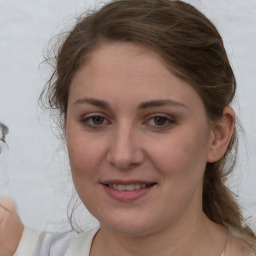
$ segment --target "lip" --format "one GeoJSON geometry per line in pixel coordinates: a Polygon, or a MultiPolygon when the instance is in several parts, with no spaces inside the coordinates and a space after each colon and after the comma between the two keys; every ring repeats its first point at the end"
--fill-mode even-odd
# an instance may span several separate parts
{"type": "Polygon", "coordinates": [[[129,180],[125,181],[123,180],[119,180],[115,179],[117,180],[105,180],[102,182],[100,183],[105,185],[110,184],[110,185],[117,184],[123,185],[138,184],[144,184],[146,185],[155,184],[156,182],[145,181],[141,180],[129,180]]]}
{"type": "Polygon", "coordinates": [[[156,184],[155,182],[151,182],[138,180],[131,180],[127,181],[119,180],[110,180],[99,183],[103,186],[103,187],[107,195],[111,197],[112,199],[123,202],[128,202],[137,200],[142,197],[149,193],[155,186],[156,184]],[[116,190],[106,185],[112,185],[114,184],[125,185],[135,184],[139,184],[152,185],[150,186],[145,188],[137,189],[139,190],[128,191],[124,191],[116,190]]]}

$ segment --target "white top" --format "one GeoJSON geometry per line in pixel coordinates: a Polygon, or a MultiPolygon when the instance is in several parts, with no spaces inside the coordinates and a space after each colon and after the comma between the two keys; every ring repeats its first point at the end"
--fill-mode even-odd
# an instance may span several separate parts
{"type": "Polygon", "coordinates": [[[20,242],[18,247],[14,256],[89,256],[91,245],[93,238],[99,229],[99,226],[92,229],[82,233],[75,237],[73,233],[68,233],[63,235],[54,233],[38,232],[29,228],[25,228],[20,242]]]}
{"type": "MultiPolygon", "coordinates": [[[[99,225],[97,227],[82,233],[75,237],[74,237],[72,233],[68,233],[63,235],[54,233],[38,232],[29,228],[25,228],[19,245],[17,250],[14,256],[89,256],[92,241],[95,235],[99,229],[99,225]]],[[[224,256],[224,252],[223,252],[221,256],[224,256]]]]}
{"type": "Polygon", "coordinates": [[[24,255],[30,256],[30,255],[32,256],[39,238],[39,234],[38,232],[28,228],[25,228],[23,232],[21,240],[17,249],[14,255],[15,256],[26,256],[24,255]]]}

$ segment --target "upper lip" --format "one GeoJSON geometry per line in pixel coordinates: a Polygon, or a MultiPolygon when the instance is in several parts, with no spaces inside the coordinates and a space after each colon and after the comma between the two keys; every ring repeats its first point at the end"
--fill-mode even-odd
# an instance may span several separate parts
{"type": "Polygon", "coordinates": [[[127,181],[123,180],[105,180],[99,183],[102,183],[100,184],[109,185],[115,184],[124,185],[139,184],[147,184],[145,185],[155,184],[156,182],[147,181],[139,180],[125,180],[127,181]]]}

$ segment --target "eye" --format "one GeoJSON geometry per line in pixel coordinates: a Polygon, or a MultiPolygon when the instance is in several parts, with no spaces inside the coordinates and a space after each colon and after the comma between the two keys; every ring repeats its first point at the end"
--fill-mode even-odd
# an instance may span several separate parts
{"type": "Polygon", "coordinates": [[[165,116],[156,114],[157,115],[151,116],[148,120],[147,118],[146,124],[154,128],[168,128],[172,125],[174,124],[174,120],[173,118],[169,116],[165,116]]]}
{"type": "Polygon", "coordinates": [[[102,125],[104,122],[104,118],[100,116],[93,116],[95,117],[91,117],[91,122],[95,125],[102,125]]]}
{"type": "Polygon", "coordinates": [[[98,115],[93,115],[91,116],[87,116],[83,117],[83,119],[81,120],[83,124],[84,125],[88,127],[97,128],[99,128],[109,124],[110,123],[107,119],[102,116],[98,115]]]}
{"type": "Polygon", "coordinates": [[[158,126],[162,126],[166,124],[168,121],[166,117],[158,116],[159,117],[154,117],[153,120],[154,124],[158,126]]]}

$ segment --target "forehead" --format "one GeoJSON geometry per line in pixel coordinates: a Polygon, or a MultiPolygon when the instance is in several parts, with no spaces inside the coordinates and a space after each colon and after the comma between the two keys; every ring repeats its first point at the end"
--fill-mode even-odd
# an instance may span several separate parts
{"type": "Polygon", "coordinates": [[[82,64],[78,70],[78,72],[86,66],[88,68],[96,72],[100,75],[107,75],[115,70],[120,74],[125,73],[132,73],[135,75],[143,72],[147,73],[149,71],[153,76],[152,68],[159,72],[159,71],[163,72],[165,70],[169,74],[170,70],[168,70],[167,65],[159,55],[153,50],[146,46],[132,43],[120,42],[113,42],[107,43],[99,44],[92,52],[87,55],[82,64]]]}
{"type": "Polygon", "coordinates": [[[150,49],[130,43],[111,43],[109,44],[104,44],[100,46],[88,55],[76,73],[72,81],[69,98],[73,101],[80,97],[92,97],[109,100],[113,100],[113,95],[124,103],[128,101],[138,104],[142,101],[144,101],[171,97],[184,102],[188,101],[192,102],[201,100],[194,88],[171,73],[163,59],[157,53],[150,49]]]}

